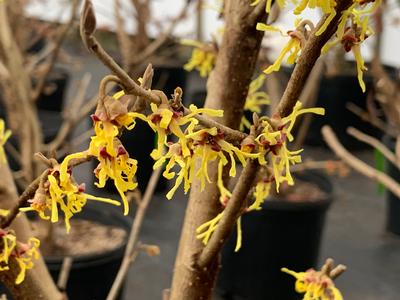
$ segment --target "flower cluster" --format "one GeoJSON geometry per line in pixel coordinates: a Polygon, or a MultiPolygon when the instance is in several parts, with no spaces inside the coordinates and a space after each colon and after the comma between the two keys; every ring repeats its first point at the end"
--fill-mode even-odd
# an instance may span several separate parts
{"type": "Polygon", "coordinates": [[[118,138],[121,129],[125,128],[129,130],[135,127],[135,118],[147,119],[144,115],[128,111],[129,98],[125,96],[123,90],[111,96],[106,96],[100,101],[95,113],[92,117],[95,134],[92,138],[88,150],[68,155],[61,164],[60,173],[60,177],[62,182],[66,181],[68,176],[67,171],[69,162],[73,159],[85,158],[88,156],[94,156],[100,162],[94,172],[99,181],[95,185],[101,188],[104,187],[108,179],[113,180],[115,186],[119,193],[124,205],[124,215],[128,214],[129,206],[125,192],[133,190],[138,186],[134,179],[137,169],[137,161],[129,157],[129,153],[125,149],[118,138]]]}
{"type": "MultiPolygon", "coordinates": [[[[360,46],[368,36],[372,35],[373,31],[369,25],[369,17],[379,6],[382,0],[374,0],[368,1],[354,0],[352,4],[349,8],[342,12],[336,33],[333,41],[328,42],[322,49],[322,53],[325,53],[334,45],[341,43],[347,52],[352,51],[357,64],[357,75],[361,88],[364,93],[366,88],[363,80],[363,71],[367,70],[361,53],[360,46]]],[[[311,21],[298,19],[295,25],[296,29],[285,34],[279,28],[261,23],[257,23],[257,29],[263,31],[279,31],[283,36],[287,36],[290,38],[273,65],[269,66],[264,72],[268,74],[275,71],[279,71],[281,64],[286,56],[288,55],[286,63],[291,64],[295,63],[309,35],[313,33],[314,27],[311,21]],[[304,26],[308,24],[309,30],[304,26]]],[[[320,8],[326,16],[323,23],[314,34],[318,36],[323,33],[336,15],[336,0],[325,0],[317,1],[303,0],[299,3],[292,1],[297,5],[294,10],[294,14],[301,14],[307,7],[312,8],[320,8]]],[[[271,1],[267,1],[267,12],[270,10],[271,1]]],[[[278,1],[279,6],[285,6],[285,1],[278,1]]],[[[252,5],[258,4],[261,1],[255,0],[252,5]]]]}
{"type": "Polygon", "coordinates": [[[352,52],[356,61],[358,81],[363,92],[365,92],[366,88],[363,78],[363,71],[367,70],[361,52],[361,45],[369,36],[373,34],[373,30],[369,25],[369,15],[375,11],[380,4],[380,0],[374,1],[355,1],[347,10],[343,12],[334,39],[326,44],[322,49],[322,53],[326,53],[330,48],[340,43],[346,52],[352,52]],[[363,9],[361,8],[369,4],[369,7],[363,9]]]}
{"type": "Polygon", "coordinates": [[[311,269],[305,272],[295,272],[290,270],[286,268],[281,268],[282,271],[291,275],[296,278],[295,288],[298,293],[304,293],[303,300],[344,300],[339,290],[335,286],[331,278],[322,272],[311,269]]]}
{"type": "MultiPolygon", "coordinates": [[[[253,192],[254,202],[245,209],[245,212],[261,209],[261,206],[269,194],[272,182],[274,182],[278,193],[280,185],[284,182],[290,185],[294,184],[293,178],[290,172],[290,166],[301,162],[301,155],[302,149],[295,151],[289,150],[287,144],[293,140],[292,130],[298,116],[307,113],[312,113],[322,115],[324,114],[324,108],[302,108],[302,104],[298,101],[293,109],[292,113],[285,118],[275,117],[271,119],[265,118],[260,118],[262,130],[260,134],[253,138],[250,136],[243,141],[241,147],[239,157],[253,159],[257,159],[261,166],[272,169],[272,174],[263,176],[256,184],[253,192]]],[[[223,211],[211,220],[203,224],[197,228],[197,237],[201,239],[206,244],[217,227],[219,222],[222,217],[224,212],[223,211]]],[[[222,206],[226,206],[232,193],[224,186],[222,178],[222,170],[225,162],[221,157],[218,172],[218,180],[217,184],[220,190],[222,206]]],[[[241,239],[240,218],[237,223],[238,231],[237,235],[236,252],[241,248],[241,239]]],[[[246,162],[241,161],[243,167],[246,162]]]]}
{"type": "Polygon", "coordinates": [[[259,156],[259,161],[261,165],[266,165],[265,156],[267,154],[269,154],[272,169],[277,192],[279,192],[279,187],[281,183],[286,182],[290,185],[294,184],[292,176],[290,172],[290,165],[302,162],[301,161],[301,155],[302,149],[294,151],[288,149],[287,141],[291,142],[294,138],[291,132],[295,124],[297,116],[307,113],[312,113],[320,115],[324,115],[325,112],[323,108],[302,108],[302,103],[298,101],[289,116],[282,118],[277,117],[270,120],[262,120],[263,132],[255,139],[258,145],[260,152],[265,154],[259,156]]]}
{"type": "Polygon", "coordinates": [[[121,205],[118,201],[100,197],[93,196],[85,193],[85,184],[78,185],[73,179],[71,174],[71,170],[67,169],[62,177],[61,175],[60,166],[55,166],[50,170],[48,175],[41,180],[38,188],[35,193],[33,199],[29,200],[30,205],[31,206],[19,209],[22,211],[36,211],[42,219],[49,220],[54,223],[59,221],[59,209],[64,213],[64,217],[67,233],[70,231],[70,219],[74,214],[79,213],[86,204],[88,200],[94,200],[116,205],[121,205]]]}
{"type": "Polygon", "coordinates": [[[191,40],[183,40],[181,44],[194,47],[191,57],[188,63],[184,64],[184,69],[188,71],[195,69],[199,71],[201,77],[207,77],[213,69],[215,63],[217,51],[216,44],[214,43],[205,44],[197,41],[191,40]]]}
{"type": "Polygon", "coordinates": [[[16,237],[12,231],[8,230],[0,229],[0,236],[2,240],[2,250],[0,254],[0,271],[4,271],[9,270],[10,259],[15,259],[18,265],[20,270],[16,278],[15,282],[17,285],[23,282],[25,278],[26,270],[32,269],[34,265],[33,259],[38,259],[39,255],[38,248],[40,244],[39,240],[35,238],[30,238],[27,243],[24,243],[17,241],[16,237]]]}
{"type": "Polygon", "coordinates": [[[204,114],[215,117],[222,117],[222,110],[200,109],[193,105],[189,106],[189,113],[184,115],[182,111],[174,109],[171,104],[165,101],[158,106],[154,104],[151,106],[153,113],[148,116],[148,122],[151,128],[158,133],[158,145],[151,155],[156,161],[153,168],[161,167],[168,160],[163,176],[168,179],[172,179],[176,177],[175,184],[171,190],[167,193],[167,198],[171,199],[175,192],[183,181],[185,194],[189,189],[194,177],[199,178],[201,185],[201,189],[204,189],[206,182],[211,182],[208,174],[207,163],[218,159],[221,164],[226,165],[228,161],[225,155],[230,156],[231,167],[229,172],[230,176],[236,176],[236,167],[235,156],[245,165],[245,157],[241,150],[226,142],[222,133],[215,128],[203,129],[195,129],[199,121],[193,116],[204,114]],[[179,140],[174,143],[167,143],[167,137],[168,133],[173,135],[179,140]],[[195,173],[195,162],[198,157],[202,161],[199,168],[195,173]],[[179,166],[180,170],[177,175],[171,170],[175,165],[179,166]],[[163,148],[168,145],[168,151],[164,154],[163,148]]]}

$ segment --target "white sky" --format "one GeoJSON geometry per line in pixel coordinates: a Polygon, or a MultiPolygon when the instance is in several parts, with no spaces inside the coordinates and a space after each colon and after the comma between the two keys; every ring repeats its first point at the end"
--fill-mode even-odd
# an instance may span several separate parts
{"type": "MultiPolygon", "coordinates": [[[[398,67],[400,67],[400,25],[394,25],[395,17],[400,18],[400,8],[395,4],[396,0],[388,0],[388,7],[385,19],[385,31],[383,37],[382,59],[384,63],[398,67]]],[[[28,13],[33,16],[46,20],[53,21],[65,21],[68,17],[69,13],[68,6],[69,0],[31,0],[31,4],[28,8],[28,13]]],[[[186,0],[152,0],[152,6],[155,20],[168,20],[172,17],[178,14],[183,5],[186,0]]],[[[92,0],[95,10],[99,28],[104,27],[111,29],[115,28],[113,0],[92,0]]],[[[219,0],[208,0],[207,8],[204,11],[204,25],[203,31],[207,40],[221,27],[222,23],[217,20],[218,13],[211,7],[215,7],[219,0]]],[[[176,28],[174,32],[176,36],[188,38],[194,38],[195,27],[196,21],[193,13],[189,13],[190,18],[179,24],[176,28]]],[[[135,30],[134,11],[130,4],[130,0],[121,0],[123,9],[122,13],[129,22],[126,22],[126,28],[132,32],[135,30]]],[[[273,50],[273,56],[278,54],[279,50],[286,41],[279,34],[275,34],[272,39],[268,40],[269,45],[273,50]]],[[[291,14],[283,13],[278,24],[285,29],[291,29],[295,17],[291,14]]],[[[313,20],[318,19],[318,13],[314,10],[305,12],[303,16],[313,20]]],[[[158,35],[160,27],[153,24],[149,26],[149,33],[154,36],[158,35]]],[[[368,44],[363,47],[363,55],[367,61],[370,56],[368,44]]],[[[166,26],[161,25],[161,29],[166,26]]]]}

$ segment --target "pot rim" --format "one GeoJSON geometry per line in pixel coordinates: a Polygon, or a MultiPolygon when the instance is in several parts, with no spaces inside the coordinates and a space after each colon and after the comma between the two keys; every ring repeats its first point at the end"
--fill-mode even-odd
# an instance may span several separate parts
{"type": "Polygon", "coordinates": [[[269,199],[264,202],[262,206],[263,209],[274,210],[291,210],[295,211],[302,210],[306,210],[325,209],[329,207],[333,201],[333,195],[334,191],[332,183],[328,176],[322,172],[314,170],[308,170],[296,173],[295,178],[308,182],[313,182],[324,192],[324,196],[318,199],[311,201],[298,202],[288,201],[283,199],[279,199],[275,197],[269,199]]]}
{"type": "MultiPolygon", "coordinates": [[[[107,210],[107,214],[103,210],[98,207],[94,206],[87,206],[84,210],[90,211],[100,218],[95,220],[102,224],[106,224],[102,221],[101,216],[108,218],[111,216],[106,216],[112,214],[112,218],[118,221],[113,225],[125,230],[127,234],[122,244],[118,247],[114,249],[99,253],[80,255],[70,255],[73,261],[71,269],[77,269],[86,268],[93,265],[97,265],[109,262],[116,260],[120,258],[124,255],[125,248],[127,244],[128,237],[130,229],[131,221],[128,216],[124,216],[113,209],[107,210]]],[[[42,255],[49,269],[56,266],[60,265],[66,256],[59,255],[47,256],[42,255]]],[[[95,219],[86,217],[83,210],[83,213],[76,216],[76,218],[85,219],[92,221],[95,219]]]]}

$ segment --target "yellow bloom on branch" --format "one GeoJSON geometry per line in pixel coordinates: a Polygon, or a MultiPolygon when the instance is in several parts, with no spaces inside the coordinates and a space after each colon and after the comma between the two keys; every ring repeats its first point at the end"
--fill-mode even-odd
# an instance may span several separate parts
{"type": "Polygon", "coordinates": [[[5,152],[3,147],[11,135],[11,131],[7,129],[6,131],[5,127],[5,123],[3,119],[0,119],[0,163],[6,163],[6,157],[5,152]]]}
{"type": "Polygon", "coordinates": [[[16,237],[13,232],[8,230],[0,229],[0,236],[2,240],[2,250],[0,256],[0,271],[6,271],[10,270],[9,263],[10,259],[15,259],[20,269],[15,281],[15,284],[21,284],[25,278],[26,270],[32,269],[34,266],[33,259],[38,259],[39,255],[38,248],[40,244],[39,240],[33,237],[29,239],[27,243],[22,243],[17,241],[16,237]]]}
{"type": "Polygon", "coordinates": [[[49,220],[53,223],[59,222],[59,209],[64,213],[64,220],[67,233],[70,231],[70,220],[73,215],[82,211],[88,200],[94,200],[116,205],[121,205],[118,201],[86,194],[84,185],[77,185],[73,180],[69,171],[67,170],[65,177],[61,181],[59,169],[55,168],[40,184],[33,199],[29,200],[31,206],[19,209],[22,211],[37,211],[39,215],[42,219],[49,220]]]}
{"type": "Polygon", "coordinates": [[[267,163],[265,156],[269,155],[273,171],[274,178],[276,185],[276,189],[279,193],[279,187],[281,183],[286,182],[290,185],[294,184],[293,178],[290,172],[290,165],[296,164],[301,162],[301,155],[302,149],[295,151],[288,150],[287,141],[291,142],[294,138],[291,132],[298,116],[307,113],[312,113],[320,115],[323,115],[325,112],[323,108],[302,108],[302,104],[299,100],[294,107],[291,114],[283,118],[275,118],[272,120],[263,120],[263,124],[264,128],[262,132],[255,140],[259,145],[258,150],[261,155],[259,157],[259,161],[261,165],[265,165],[267,163]],[[275,124],[273,127],[271,123],[275,124]]]}
{"type": "Polygon", "coordinates": [[[182,153],[183,157],[187,157],[190,153],[188,146],[187,138],[181,127],[186,126],[190,129],[194,128],[198,123],[198,120],[193,117],[200,114],[205,114],[209,116],[218,117],[223,117],[223,111],[204,108],[198,108],[194,105],[190,105],[189,108],[190,113],[184,116],[183,112],[173,110],[168,102],[163,102],[158,106],[152,102],[151,106],[152,114],[146,119],[149,125],[157,134],[157,148],[151,153],[151,157],[157,161],[162,156],[164,147],[167,143],[167,134],[173,134],[179,139],[182,149],[182,153]]]}
{"type": "Polygon", "coordinates": [[[2,241],[2,250],[0,256],[0,271],[9,270],[8,261],[9,263],[9,258],[14,249],[16,245],[16,236],[3,229],[0,229],[0,234],[2,241]]]}
{"type": "Polygon", "coordinates": [[[216,49],[215,45],[211,44],[204,44],[200,42],[191,40],[183,40],[182,43],[184,45],[193,46],[192,54],[189,62],[184,65],[184,69],[188,71],[195,69],[199,71],[201,77],[207,77],[213,69],[215,64],[216,56],[216,49]]]}
{"type": "Polygon", "coordinates": [[[304,293],[303,300],[344,300],[339,290],[335,286],[331,278],[321,272],[311,269],[305,272],[295,272],[285,268],[280,269],[286,273],[296,278],[295,288],[296,292],[300,293],[304,293]]]}
{"type": "Polygon", "coordinates": [[[300,53],[302,45],[302,41],[296,31],[289,31],[288,34],[284,34],[281,30],[273,26],[262,23],[258,23],[256,29],[262,31],[276,31],[280,32],[282,36],[287,36],[291,39],[287,43],[283,48],[280,54],[274,63],[266,69],[264,71],[265,74],[269,74],[273,72],[279,71],[282,63],[288,54],[287,61],[288,64],[293,64],[296,62],[297,58],[300,53]]]}
{"type": "Polygon", "coordinates": [[[137,161],[129,157],[129,154],[118,139],[121,128],[125,128],[129,130],[133,129],[135,125],[135,119],[138,118],[147,121],[147,117],[139,113],[132,112],[128,112],[129,99],[124,96],[124,92],[120,91],[111,97],[107,96],[100,102],[93,117],[95,135],[91,137],[91,141],[88,150],[68,155],[60,165],[60,177],[61,183],[67,183],[69,179],[67,170],[69,162],[73,159],[85,158],[88,156],[92,156],[96,157],[99,163],[94,172],[99,181],[94,184],[98,187],[104,187],[108,179],[113,180],[114,184],[120,195],[124,206],[124,214],[127,215],[129,211],[129,205],[126,197],[125,192],[133,190],[138,186],[134,180],[137,169],[137,161]]]}
{"type": "Polygon", "coordinates": [[[164,177],[170,180],[176,177],[176,173],[170,170],[177,165],[180,167],[174,186],[171,189],[166,196],[169,201],[183,181],[184,183],[184,190],[185,194],[189,191],[190,185],[192,181],[194,166],[194,162],[191,156],[184,157],[182,151],[182,147],[180,143],[172,143],[168,145],[168,149],[167,153],[159,158],[155,163],[153,167],[155,169],[160,168],[168,159],[168,162],[163,173],[164,177]]]}
{"type": "Polygon", "coordinates": [[[39,259],[39,254],[38,249],[40,245],[40,241],[36,238],[31,237],[27,244],[18,242],[13,254],[19,266],[20,270],[15,282],[17,285],[23,282],[24,278],[25,280],[26,271],[32,269],[34,266],[33,259],[39,259]]]}

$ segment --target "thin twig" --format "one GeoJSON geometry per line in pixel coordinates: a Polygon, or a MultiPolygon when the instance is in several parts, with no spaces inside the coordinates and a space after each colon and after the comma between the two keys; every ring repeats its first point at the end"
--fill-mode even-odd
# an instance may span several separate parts
{"type": "Polygon", "coordinates": [[[64,258],[61,266],[61,270],[58,278],[57,285],[60,291],[64,292],[66,289],[69,276],[73,261],[73,258],[69,256],[65,257],[64,258]]]}
{"type": "Polygon", "coordinates": [[[131,229],[127,244],[122,262],[120,268],[112,286],[107,297],[107,300],[113,300],[117,298],[118,292],[129,269],[132,260],[130,259],[137,249],[139,235],[143,222],[147,209],[153,197],[154,192],[162,170],[162,168],[157,168],[159,169],[154,170],[151,176],[147,186],[142,200],[139,204],[137,208],[135,216],[131,229]]]}
{"type": "Polygon", "coordinates": [[[393,137],[397,137],[400,133],[399,129],[395,127],[391,126],[378,118],[372,116],[367,112],[363,110],[363,109],[351,102],[346,103],[346,108],[357,116],[362,120],[366,122],[368,122],[375,127],[379,129],[385,133],[393,137]]]}
{"type": "Polygon", "coordinates": [[[394,152],[393,152],[377,139],[360,131],[353,127],[350,127],[347,129],[347,133],[352,136],[361,141],[371,146],[377,150],[381,153],[394,165],[398,168],[400,169],[400,158],[396,156],[394,152]]]}
{"type": "Polygon", "coordinates": [[[339,141],[333,131],[329,126],[325,125],[322,129],[322,133],[324,138],[326,142],[329,146],[335,153],[339,157],[346,163],[355,170],[365,176],[382,184],[398,197],[400,197],[400,186],[394,179],[390,177],[386,174],[375,169],[353,155],[344,148],[339,141]]]}

